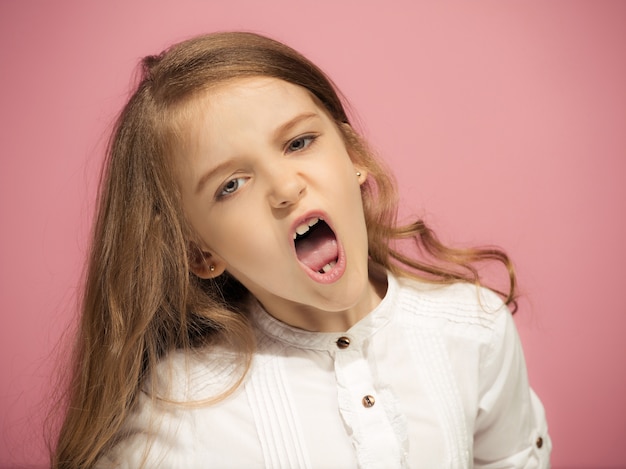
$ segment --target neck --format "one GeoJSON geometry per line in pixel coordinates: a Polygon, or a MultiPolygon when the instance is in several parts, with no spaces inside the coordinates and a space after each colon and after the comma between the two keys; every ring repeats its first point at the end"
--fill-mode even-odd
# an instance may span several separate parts
{"type": "Polygon", "coordinates": [[[387,291],[387,279],[385,269],[370,269],[369,281],[364,293],[357,303],[349,309],[336,311],[320,309],[301,304],[297,305],[292,303],[270,309],[261,304],[269,314],[280,321],[293,327],[312,332],[345,332],[366,316],[378,306],[387,291]]]}

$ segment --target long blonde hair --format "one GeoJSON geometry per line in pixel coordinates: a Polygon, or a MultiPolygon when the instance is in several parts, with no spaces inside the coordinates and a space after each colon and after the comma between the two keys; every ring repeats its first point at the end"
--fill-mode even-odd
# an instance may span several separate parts
{"type": "Polygon", "coordinates": [[[394,181],[352,127],[337,90],[322,71],[296,51],[272,39],[249,33],[234,32],[201,36],[175,45],[161,54],[144,58],[140,82],[118,119],[108,149],[100,186],[99,200],[86,276],[81,316],[66,395],[65,416],[52,457],[53,468],[88,468],[116,442],[116,436],[143,388],[152,389],[151,372],[163,356],[173,349],[192,349],[216,340],[233,347],[247,364],[253,352],[254,344],[244,305],[249,293],[227,273],[214,280],[202,280],[190,273],[190,258],[195,255],[192,231],[182,215],[180,196],[174,177],[172,155],[180,146],[181,133],[177,125],[188,106],[199,94],[224,81],[247,76],[274,77],[303,87],[318,99],[340,129],[352,157],[370,172],[362,190],[369,240],[370,259],[398,274],[415,276],[431,282],[448,283],[460,281],[480,282],[475,263],[487,260],[500,261],[509,271],[509,290],[503,294],[506,303],[514,303],[515,279],[508,256],[498,249],[453,249],[442,245],[422,220],[406,226],[396,226],[397,199],[394,181]],[[414,255],[401,254],[394,242],[412,238],[418,247],[414,255]]]}

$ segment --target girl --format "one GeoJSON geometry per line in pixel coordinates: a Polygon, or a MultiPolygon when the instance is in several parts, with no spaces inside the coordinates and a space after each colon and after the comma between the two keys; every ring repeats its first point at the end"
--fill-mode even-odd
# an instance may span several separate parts
{"type": "Polygon", "coordinates": [[[520,343],[506,305],[514,305],[515,278],[507,255],[495,249],[460,250],[443,247],[421,220],[409,226],[395,225],[396,201],[393,182],[352,127],[332,82],[313,64],[283,44],[251,33],[223,33],[194,38],[143,60],[143,77],[118,120],[109,148],[102,183],[66,415],[53,458],[53,467],[274,468],[389,468],[548,467],[551,445],[541,404],[529,387],[520,343]],[[487,261],[502,262],[509,270],[510,289],[499,296],[479,285],[476,263],[487,261]],[[414,239],[418,251],[410,258],[397,249],[398,240],[414,239]]]}

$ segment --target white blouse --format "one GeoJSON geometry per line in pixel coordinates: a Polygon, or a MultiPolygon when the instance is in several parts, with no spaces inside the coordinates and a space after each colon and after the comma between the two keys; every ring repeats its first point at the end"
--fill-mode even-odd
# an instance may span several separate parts
{"type": "MultiPolygon", "coordinates": [[[[289,327],[258,308],[252,314],[259,341],[250,371],[235,392],[220,402],[207,405],[183,405],[170,403],[141,394],[136,412],[128,419],[118,444],[99,462],[98,467],[137,468],[143,460],[147,468],[414,468],[548,468],[551,448],[543,407],[529,386],[521,345],[510,313],[494,293],[468,284],[435,286],[388,275],[388,293],[375,310],[345,333],[315,333],[289,327]]],[[[214,348],[193,355],[180,352],[170,354],[158,368],[158,381],[174,400],[202,400],[220,393],[239,378],[239,372],[232,364],[232,355],[214,348]]]]}

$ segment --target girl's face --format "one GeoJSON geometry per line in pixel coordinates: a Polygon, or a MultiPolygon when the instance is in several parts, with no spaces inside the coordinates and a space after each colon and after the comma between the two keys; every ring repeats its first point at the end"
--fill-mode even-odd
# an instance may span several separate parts
{"type": "Polygon", "coordinates": [[[368,277],[368,245],[360,189],[367,176],[365,170],[353,165],[340,133],[333,121],[304,88],[274,78],[255,77],[235,80],[219,86],[200,99],[198,115],[192,117],[190,137],[181,166],[180,179],[185,213],[201,241],[206,262],[192,261],[193,271],[201,277],[209,278],[227,271],[242,283],[261,303],[269,313],[286,323],[309,330],[343,331],[369,312],[381,299],[368,277]]]}

